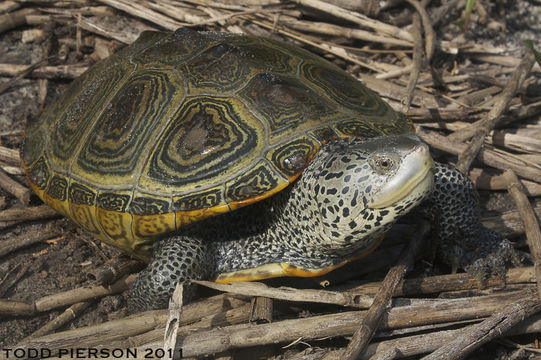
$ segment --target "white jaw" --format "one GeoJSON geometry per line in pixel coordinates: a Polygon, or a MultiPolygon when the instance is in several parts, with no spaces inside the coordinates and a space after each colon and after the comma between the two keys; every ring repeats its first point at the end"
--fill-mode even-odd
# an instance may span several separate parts
{"type": "Polygon", "coordinates": [[[429,189],[433,187],[434,163],[429,152],[428,148],[425,144],[421,143],[403,159],[399,168],[389,181],[372,197],[372,202],[368,204],[368,207],[375,209],[387,208],[404,200],[409,197],[417,197],[421,193],[429,193],[429,189]]]}

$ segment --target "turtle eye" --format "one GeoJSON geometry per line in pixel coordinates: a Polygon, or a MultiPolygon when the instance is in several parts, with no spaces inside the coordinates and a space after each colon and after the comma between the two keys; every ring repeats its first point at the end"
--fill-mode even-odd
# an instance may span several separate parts
{"type": "Polygon", "coordinates": [[[396,160],[388,156],[376,156],[378,157],[374,157],[370,163],[373,169],[377,172],[383,174],[387,173],[393,170],[396,166],[396,160]]]}

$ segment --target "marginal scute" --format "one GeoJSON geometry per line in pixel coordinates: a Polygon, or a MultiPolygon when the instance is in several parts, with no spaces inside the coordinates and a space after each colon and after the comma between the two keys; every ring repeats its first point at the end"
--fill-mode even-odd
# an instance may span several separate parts
{"type": "Polygon", "coordinates": [[[34,183],[39,189],[44,190],[46,189],[49,179],[51,175],[49,167],[46,159],[42,156],[33,164],[29,170],[30,177],[34,183]]]}
{"type": "Polygon", "coordinates": [[[84,228],[94,236],[100,237],[101,229],[96,218],[95,214],[96,210],[95,206],[72,202],[70,204],[70,214],[74,221],[84,228]]]}
{"type": "Polygon", "coordinates": [[[319,144],[313,139],[307,136],[303,136],[276,147],[276,148],[269,151],[266,156],[273,166],[277,168],[279,172],[289,179],[300,174],[314,154],[319,150],[319,144]]]}
{"type": "Polygon", "coordinates": [[[126,194],[121,194],[113,192],[103,192],[98,194],[97,201],[97,206],[102,208],[106,210],[120,212],[125,212],[130,199],[130,195],[126,194]]]}
{"type": "Polygon", "coordinates": [[[95,204],[96,194],[92,189],[88,187],[78,183],[72,182],[69,189],[69,198],[72,203],[80,204],[93,205],[95,204]]]}
{"type": "Polygon", "coordinates": [[[129,207],[128,212],[138,215],[153,215],[169,213],[171,211],[169,206],[170,202],[165,200],[146,196],[136,196],[131,200],[129,207]]]}
{"type": "Polygon", "coordinates": [[[133,235],[140,247],[144,244],[151,244],[155,238],[157,234],[165,234],[173,232],[175,229],[175,213],[165,213],[152,216],[144,215],[133,215],[133,235]]]}
{"type": "Polygon", "coordinates": [[[333,126],[337,131],[340,134],[344,137],[367,137],[367,138],[379,136],[384,135],[381,129],[376,128],[373,124],[367,122],[360,119],[349,119],[341,122],[333,125],[333,126]]]}
{"type": "Polygon", "coordinates": [[[44,153],[43,155],[46,134],[42,126],[41,127],[41,122],[36,119],[29,119],[27,122],[27,126],[25,131],[26,135],[24,139],[23,147],[22,152],[22,159],[25,165],[29,167],[32,167],[36,161],[43,159],[44,153]]]}
{"type": "Polygon", "coordinates": [[[214,207],[225,203],[222,194],[222,187],[220,186],[200,192],[195,192],[188,195],[178,196],[173,196],[173,207],[174,211],[189,211],[202,209],[214,207]]]}
{"type": "Polygon", "coordinates": [[[96,209],[96,215],[103,233],[107,236],[102,241],[118,246],[131,253],[133,253],[134,238],[131,230],[132,218],[131,214],[123,212],[107,210],[99,205],[96,209]]]}
{"type": "Polygon", "coordinates": [[[237,178],[226,183],[226,188],[225,195],[227,203],[246,201],[246,200],[255,201],[256,198],[268,194],[280,184],[286,181],[276,175],[269,164],[265,161],[260,161],[253,168],[237,178]]]}
{"type": "Polygon", "coordinates": [[[65,201],[67,198],[67,193],[68,183],[66,179],[62,176],[58,175],[54,175],[50,182],[49,186],[47,189],[47,193],[52,197],[61,201],[65,201]]]}
{"type": "Polygon", "coordinates": [[[330,141],[333,141],[338,139],[336,132],[335,132],[329,127],[321,127],[323,128],[316,129],[311,132],[311,133],[320,143],[325,144],[330,141]]]}

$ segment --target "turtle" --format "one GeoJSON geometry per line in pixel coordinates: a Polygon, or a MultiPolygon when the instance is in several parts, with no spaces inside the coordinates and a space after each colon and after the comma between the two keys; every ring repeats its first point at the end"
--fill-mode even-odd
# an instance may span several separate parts
{"type": "Polygon", "coordinates": [[[177,282],[189,279],[208,279],[220,282],[257,280],[280,276],[319,276],[371,252],[396,220],[419,206],[428,215],[441,214],[438,245],[445,256],[463,267],[490,268],[501,266],[511,249],[506,239],[480,225],[476,191],[466,176],[448,165],[433,163],[428,147],[415,135],[412,123],[344,70],[304,49],[271,38],[181,28],[174,32],[144,31],[135,42],[94,65],[72,83],[59,100],[47,107],[38,119],[27,124],[22,152],[22,165],[36,194],[47,204],[74,221],[94,237],[150,264],[137,277],[128,297],[129,307],[137,311],[165,306],[177,282]]]}

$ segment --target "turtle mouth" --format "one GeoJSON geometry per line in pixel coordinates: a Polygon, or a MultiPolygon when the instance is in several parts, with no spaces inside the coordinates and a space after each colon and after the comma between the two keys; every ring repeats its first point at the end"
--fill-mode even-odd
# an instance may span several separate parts
{"type": "Polygon", "coordinates": [[[403,161],[400,168],[390,181],[382,187],[369,206],[370,208],[377,209],[387,208],[400,202],[407,198],[414,193],[421,195],[424,193],[428,194],[433,185],[434,167],[434,162],[429,154],[428,147],[424,143],[408,155],[403,161]]]}

